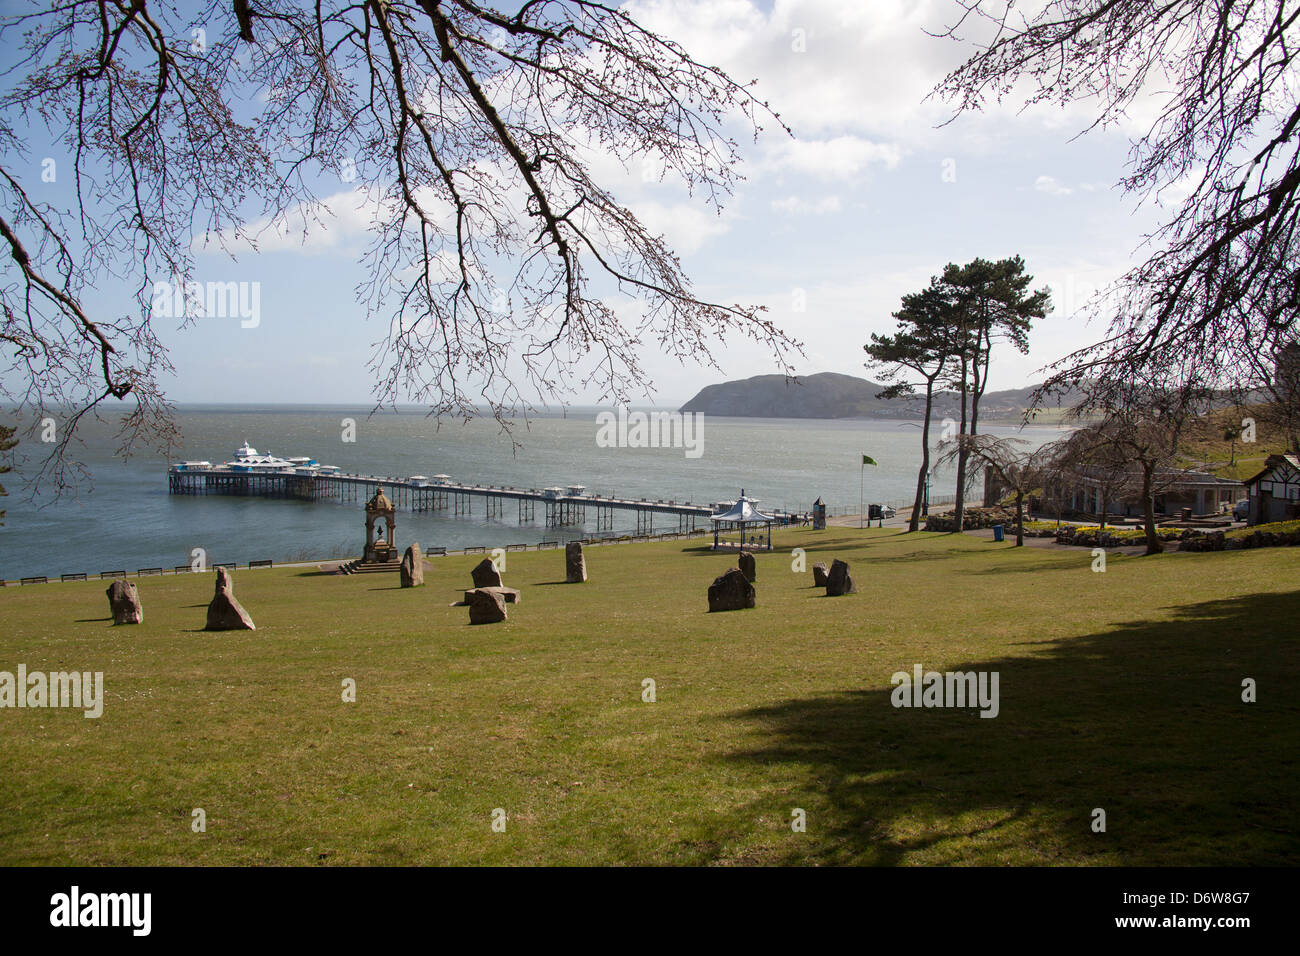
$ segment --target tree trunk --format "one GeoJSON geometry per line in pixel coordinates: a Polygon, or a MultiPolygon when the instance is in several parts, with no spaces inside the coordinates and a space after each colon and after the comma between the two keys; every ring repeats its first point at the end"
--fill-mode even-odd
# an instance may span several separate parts
{"type": "Polygon", "coordinates": [[[1023,547],[1024,543],[1024,517],[1023,506],[1024,492],[1018,491],[1016,497],[1016,508],[1017,522],[1016,547],[1023,547]]]}
{"type": "MultiPolygon", "coordinates": [[[[955,522],[955,531],[960,534],[964,529],[964,490],[968,452],[964,446],[959,449],[957,465],[956,493],[954,514],[955,522]]],[[[963,440],[966,434],[967,420],[967,365],[963,356],[962,361],[962,371],[960,379],[961,401],[961,419],[959,435],[959,440],[963,440]]]]}
{"type": "Polygon", "coordinates": [[[920,515],[924,499],[926,482],[928,474],[930,459],[930,452],[928,443],[932,412],[934,379],[928,379],[926,389],[926,402],[922,430],[922,438],[923,450],[921,467],[919,472],[913,509],[908,528],[909,532],[915,532],[919,530],[920,515]]]}
{"type": "Polygon", "coordinates": [[[1161,554],[1164,550],[1156,530],[1154,508],[1154,497],[1152,489],[1154,466],[1144,466],[1143,479],[1143,492],[1145,507],[1145,530],[1147,550],[1146,555],[1161,554]]]}
{"type": "Polygon", "coordinates": [[[1101,512],[1099,516],[1099,536],[1105,529],[1108,511],[1109,499],[1109,494],[1103,491],[1101,505],[1101,512]]]}

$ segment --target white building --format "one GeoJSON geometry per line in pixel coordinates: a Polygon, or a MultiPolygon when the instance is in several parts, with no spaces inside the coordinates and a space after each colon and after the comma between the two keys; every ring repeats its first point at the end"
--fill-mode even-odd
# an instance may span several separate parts
{"type": "Polygon", "coordinates": [[[1245,482],[1250,502],[1248,523],[1252,525],[1300,518],[1300,456],[1289,454],[1268,456],[1264,469],[1245,482]]]}

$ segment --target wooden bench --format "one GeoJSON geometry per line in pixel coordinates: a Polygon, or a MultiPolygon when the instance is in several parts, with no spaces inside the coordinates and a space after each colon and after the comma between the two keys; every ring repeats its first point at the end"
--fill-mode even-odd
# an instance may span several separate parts
{"type": "Polygon", "coordinates": [[[249,569],[266,567],[268,568],[273,567],[273,559],[265,559],[263,560],[249,561],[248,565],[249,569]]]}
{"type": "Polygon", "coordinates": [[[162,575],[164,570],[160,567],[154,568],[143,568],[137,570],[137,577],[148,576],[162,575]]]}
{"type": "Polygon", "coordinates": [[[224,562],[222,563],[217,563],[213,565],[214,570],[217,568],[224,568],[232,571],[237,569],[237,562],[224,562]]]}
{"type": "Polygon", "coordinates": [[[485,553],[485,546],[472,546],[463,548],[463,554],[481,554],[485,553]]]}
{"type": "Polygon", "coordinates": [[[526,551],[529,546],[525,543],[520,544],[509,544],[504,547],[507,552],[518,551],[526,551]]]}
{"type": "Polygon", "coordinates": [[[86,573],[63,573],[60,577],[61,582],[74,581],[86,581],[87,577],[86,573]]]}
{"type": "Polygon", "coordinates": [[[445,556],[447,552],[446,547],[432,547],[424,552],[425,556],[445,556]]]}
{"type": "Polygon", "coordinates": [[[115,570],[113,571],[103,571],[99,572],[99,577],[101,580],[112,577],[126,577],[126,572],[123,570],[115,570]]]}
{"type": "Polygon", "coordinates": [[[20,580],[21,585],[36,584],[43,584],[47,583],[47,576],[33,576],[29,577],[24,577],[20,580]]]}

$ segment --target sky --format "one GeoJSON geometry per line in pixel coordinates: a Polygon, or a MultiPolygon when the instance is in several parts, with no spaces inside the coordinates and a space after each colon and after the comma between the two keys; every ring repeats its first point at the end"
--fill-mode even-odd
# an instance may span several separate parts
{"type": "MultiPolygon", "coordinates": [[[[703,298],[768,306],[768,317],[804,344],[807,355],[793,359],[798,374],[832,371],[869,377],[862,347],[872,333],[890,332],[901,295],[921,288],[947,263],[1020,254],[1039,287],[1052,289],[1056,310],[1033,329],[1028,356],[1003,347],[991,364],[990,390],[1021,387],[1041,380],[1043,366],[1100,338],[1104,330],[1072,317],[1089,295],[1141,259],[1141,241],[1160,221],[1162,210],[1117,190],[1133,137],[1145,131],[1152,115],[1079,137],[1092,118],[1083,106],[1019,108],[1019,102],[953,118],[951,106],[926,97],[937,81],[972,52],[972,46],[933,36],[957,15],[953,0],[633,0],[625,6],[641,23],[682,43],[697,60],[724,68],[737,81],[757,80],[757,91],[795,132],[792,138],[771,124],[757,142],[743,142],[743,181],[720,215],[676,185],[608,160],[597,164],[600,177],[648,226],[665,234],[703,298]]],[[[332,213],[304,236],[297,229],[236,253],[201,252],[196,275],[209,282],[259,277],[260,321],[251,329],[232,319],[207,319],[180,330],[163,318],[155,324],[178,372],[163,381],[170,398],[178,402],[365,403],[373,393],[367,362],[387,322],[367,317],[354,292],[368,238],[366,214],[357,194],[342,182],[326,201],[332,213]]],[[[718,343],[719,369],[684,366],[649,349],[642,355],[658,406],[677,406],[707,384],[778,371],[771,355],[746,340],[718,343]]],[[[580,391],[566,397],[574,404],[591,404],[598,396],[580,391]]]]}

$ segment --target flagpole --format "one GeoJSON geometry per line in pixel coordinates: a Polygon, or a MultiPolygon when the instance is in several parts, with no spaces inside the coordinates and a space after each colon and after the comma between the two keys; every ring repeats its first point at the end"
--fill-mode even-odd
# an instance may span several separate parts
{"type": "Polygon", "coordinates": [[[863,527],[864,516],[865,512],[864,501],[864,486],[865,464],[865,457],[860,467],[860,528],[863,527]]]}

